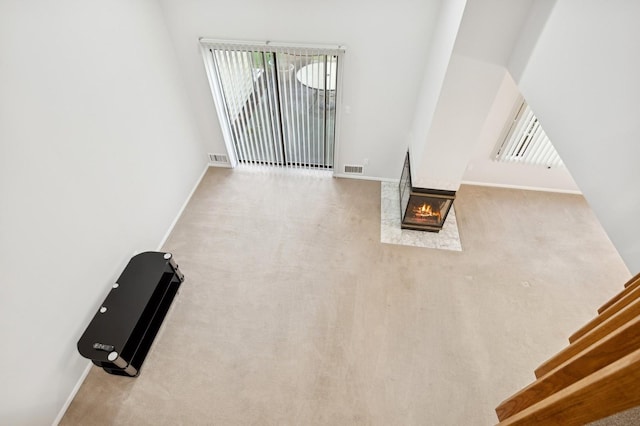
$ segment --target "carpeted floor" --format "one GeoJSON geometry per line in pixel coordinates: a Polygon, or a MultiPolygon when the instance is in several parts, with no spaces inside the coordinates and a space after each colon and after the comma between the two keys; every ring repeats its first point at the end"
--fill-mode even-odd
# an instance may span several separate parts
{"type": "Polygon", "coordinates": [[[582,196],[467,186],[461,187],[455,205],[463,252],[381,244],[380,239],[380,182],[326,178],[310,175],[211,168],[164,247],[172,252],[187,278],[138,378],[113,377],[94,367],[60,424],[66,425],[489,425],[497,422],[493,409],[504,399],[533,380],[533,369],[567,344],[568,336],[596,315],[596,308],[620,290],[630,275],[582,196]]]}

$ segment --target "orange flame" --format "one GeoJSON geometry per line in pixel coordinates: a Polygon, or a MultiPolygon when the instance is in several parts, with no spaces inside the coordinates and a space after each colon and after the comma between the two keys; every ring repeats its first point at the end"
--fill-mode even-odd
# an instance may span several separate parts
{"type": "Polygon", "coordinates": [[[440,212],[434,212],[431,205],[426,203],[423,204],[423,205],[419,207],[415,207],[412,209],[414,214],[418,217],[440,217],[440,212]]]}

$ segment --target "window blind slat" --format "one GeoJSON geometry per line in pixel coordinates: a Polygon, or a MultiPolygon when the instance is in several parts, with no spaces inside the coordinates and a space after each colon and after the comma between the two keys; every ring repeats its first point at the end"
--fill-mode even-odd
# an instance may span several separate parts
{"type": "MultiPolygon", "coordinates": [[[[305,161],[307,167],[312,166],[312,132],[313,104],[313,96],[318,94],[314,88],[305,87],[305,93],[306,105],[305,112],[306,120],[306,126],[305,161]]],[[[308,67],[306,69],[307,81],[313,80],[313,70],[308,67]]],[[[312,63],[316,60],[312,52],[306,52],[307,57],[312,57],[312,63]]]]}
{"type": "MultiPolygon", "coordinates": [[[[255,57],[253,63],[258,69],[260,74],[256,82],[256,102],[258,105],[260,117],[260,126],[262,130],[262,139],[261,144],[265,153],[265,157],[264,160],[266,164],[273,165],[272,145],[272,136],[270,127],[267,119],[266,104],[264,101],[266,92],[264,88],[264,82],[266,78],[266,69],[263,61],[261,66],[255,63],[255,57]]],[[[258,55],[258,59],[262,58],[261,52],[258,55]]]]}
{"type": "Polygon", "coordinates": [[[217,51],[219,56],[220,57],[224,58],[221,62],[226,66],[226,70],[228,81],[226,85],[233,92],[230,97],[230,105],[233,110],[232,124],[238,137],[236,144],[243,156],[237,158],[247,158],[248,154],[246,150],[246,135],[244,131],[244,127],[242,124],[242,112],[239,107],[237,97],[233,95],[234,94],[238,93],[236,82],[232,77],[235,70],[231,58],[232,53],[227,50],[217,51]]]}
{"type": "MultiPolygon", "coordinates": [[[[218,78],[217,81],[219,88],[219,92],[222,97],[225,111],[227,117],[231,117],[232,115],[230,111],[230,103],[225,92],[225,88],[221,82],[221,79],[223,74],[223,70],[221,67],[221,61],[216,60],[216,56],[220,53],[215,50],[210,48],[208,50],[212,60],[211,63],[215,70],[215,73],[218,78]]],[[[230,120],[227,120],[228,127],[230,131],[233,135],[234,140],[237,140],[238,137],[237,128],[230,120]]],[[[240,158],[239,152],[237,144],[232,144],[234,152],[236,158],[240,158]]]]}
{"type": "MultiPolygon", "coordinates": [[[[303,141],[302,136],[302,130],[300,114],[294,112],[293,114],[295,130],[295,141],[293,145],[294,152],[293,154],[295,167],[300,167],[301,163],[300,158],[300,153],[303,141]]],[[[296,104],[300,107],[302,106],[301,101],[301,89],[300,84],[297,79],[294,81],[295,99],[296,104]]],[[[294,55],[300,57],[300,50],[294,50],[294,55]]]]}
{"type": "Polygon", "coordinates": [[[538,164],[545,165],[550,165],[551,158],[554,156],[554,152],[557,156],[557,154],[550,144],[549,145],[545,151],[546,152],[543,152],[538,161],[538,164]]]}
{"type": "Polygon", "coordinates": [[[496,161],[511,162],[518,162],[526,164],[539,165],[543,165],[549,167],[563,165],[562,161],[542,128],[541,124],[527,104],[523,103],[520,108],[517,116],[515,120],[511,125],[511,129],[505,139],[497,150],[495,157],[496,161]]]}
{"type": "MultiPolygon", "coordinates": [[[[292,167],[293,148],[295,136],[294,128],[293,113],[293,88],[292,81],[294,77],[288,78],[285,83],[287,88],[288,98],[288,104],[285,110],[286,118],[288,125],[287,152],[287,166],[292,167]]],[[[292,51],[288,51],[287,55],[293,57],[292,51]]]]}
{"type": "Polygon", "coordinates": [[[260,151],[262,155],[262,162],[265,164],[269,164],[269,144],[267,143],[270,139],[264,118],[264,105],[262,101],[261,81],[265,78],[262,70],[256,62],[255,52],[252,52],[249,56],[252,65],[254,76],[253,80],[254,86],[254,96],[253,98],[256,109],[257,116],[256,119],[258,131],[260,138],[260,151]]]}
{"type": "MultiPolygon", "coordinates": [[[[320,138],[320,124],[324,119],[324,110],[320,107],[320,103],[321,97],[316,95],[315,103],[314,107],[318,114],[318,118],[322,117],[322,119],[316,120],[316,125],[314,131],[314,135],[313,142],[317,148],[316,154],[317,158],[316,160],[318,164],[324,164],[320,152],[321,147],[320,138]]],[[[326,58],[326,55],[323,57],[326,58]]]]}
{"type": "Polygon", "coordinates": [[[272,121],[270,115],[270,105],[269,100],[270,98],[268,89],[269,85],[269,68],[267,62],[266,56],[264,52],[260,52],[259,57],[262,64],[262,77],[260,80],[260,91],[261,95],[260,100],[262,107],[262,115],[265,128],[265,132],[267,140],[268,164],[271,165],[276,165],[275,153],[274,151],[276,139],[273,130],[272,121]]]}
{"type": "Polygon", "coordinates": [[[534,115],[528,110],[524,124],[518,137],[513,145],[511,149],[511,161],[516,161],[518,158],[518,152],[523,143],[525,143],[529,131],[531,127],[531,121],[534,115]]]}
{"type": "Polygon", "coordinates": [[[322,145],[326,147],[326,142],[328,133],[328,129],[329,121],[331,117],[331,112],[328,108],[327,101],[330,95],[330,91],[329,91],[331,79],[330,72],[331,72],[329,64],[329,57],[327,54],[324,58],[324,75],[320,76],[324,83],[324,95],[322,98],[322,103],[321,107],[324,112],[325,117],[323,129],[323,134],[322,145]]]}
{"type": "MultiPolygon", "coordinates": [[[[508,135],[499,147],[496,153],[496,159],[503,159],[504,162],[506,157],[506,153],[510,148],[511,144],[514,143],[512,138],[509,137],[510,135],[515,134],[519,131],[519,127],[522,125],[521,121],[518,121],[516,116],[510,124],[510,127],[508,135]]],[[[518,114],[522,114],[522,105],[518,114]]]]}
{"type": "MultiPolygon", "coordinates": [[[[303,106],[302,121],[302,126],[301,130],[302,135],[301,152],[301,161],[302,165],[308,164],[308,160],[309,132],[308,134],[309,128],[308,124],[309,120],[309,88],[305,85],[301,83],[299,86],[301,90],[301,97],[303,106]]],[[[308,82],[309,71],[309,67],[304,67],[304,76],[308,82]]],[[[301,52],[301,56],[305,57],[307,62],[309,57],[307,51],[303,50],[301,52]]]]}
{"type": "Polygon", "coordinates": [[[335,89],[331,94],[334,99],[330,99],[331,103],[331,108],[329,108],[330,119],[325,121],[327,127],[329,127],[329,133],[328,137],[325,137],[325,146],[330,147],[332,150],[331,154],[328,156],[327,161],[330,162],[330,166],[333,167],[333,142],[327,145],[327,141],[330,139],[332,142],[336,136],[336,103],[338,99],[338,72],[339,56],[335,56],[335,68],[332,68],[331,83],[335,89]],[[330,124],[333,123],[333,126],[330,124]]]}
{"type": "Polygon", "coordinates": [[[539,164],[538,162],[544,155],[547,150],[550,146],[550,144],[543,131],[541,131],[541,127],[539,127],[539,130],[536,135],[535,145],[530,154],[531,162],[535,164],[539,164]]]}
{"type": "MultiPolygon", "coordinates": [[[[239,92],[239,96],[241,96],[238,100],[240,108],[242,112],[242,127],[244,131],[249,153],[249,162],[255,162],[257,157],[255,149],[255,136],[250,127],[250,121],[251,113],[246,102],[244,93],[239,92]]],[[[243,58],[244,54],[243,52],[231,51],[233,60],[234,71],[237,75],[241,75],[242,79],[238,83],[239,89],[246,92],[247,88],[247,76],[243,58]]]]}
{"type": "Polygon", "coordinates": [[[259,107],[257,102],[256,83],[256,75],[251,52],[242,52],[242,57],[243,63],[246,68],[250,78],[249,81],[251,89],[250,95],[248,99],[248,105],[250,112],[250,120],[249,124],[254,136],[254,140],[256,153],[256,161],[259,165],[265,162],[265,153],[263,141],[263,130],[260,124],[260,116],[259,107]]]}
{"type": "MultiPolygon", "coordinates": [[[[284,101],[286,106],[283,110],[283,119],[286,123],[287,127],[287,135],[285,147],[285,153],[287,160],[287,167],[291,167],[291,161],[292,143],[294,136],[294,131],[293,124],[291,119],[292,115],[291,113],[293,106],[293,87],[291,83],[292,78],[287,78],[289,79],[284,79],[282,83],[284,88],[285,93],[285,97],[284,101]]],[[[289,51],[285,55],[290,56],[289,51]]]]}
{"type": "Polygon", "coordinates": [[[276,112],[276,107],[275,102],[278,97],[276,79],[275,73],[276,71],[275,55],[269,54],[263,52],[263,62],[267,71],[266,74],[266,84],[269,119],[272,131],[274,141],[273,148],[273,153],[274,163],[281,166],[282,160],[281,150],[282,142],[282,137],[280,133],[281,127],[276,112]]]}
{"type": "Polygon", "coordinates": [[[250,129],[255,138],[255,146],[257,155],[256,159],[258,163],[263,163],[265,160],[264,146],[262,142],[263,138],[262,131],[262,127],[260,124],[260,118],[259,109],[256,98],[257,96],[255,79],[256,81],[256,74],[251,53],[243,52],[242,56],[244,65],[248,71],[251,90],[248,100],[247,100],[250,113],[250,121],[249,123],[250,129]]]}
{"type": "Polygon", "coordinates": [[[515,126],[512,136],[508,141],[507,145],[501,150],[505,161],[510,161],[510,158],[514,155],[513,151],[517,146],[517,144],[520,140],[523,132],[529,120],[531,115],[528,108],[523,105],[520,112],[520,117],[515,126]]]}
{"type": "Polygon", "coordinates": [[[215,73],[210,70],[210,82],[213,90],[216,78],[219,87],[214,99],[220,112],[218,116],[222,122],[226,116],[229,124],[224,134],[228,149],[233,149],[238,162],[295,167],[317,167],[332,168],[332,149],[333,141],[329,141],[335,121],[336,58],[344,52],[341,48],[321,49],[304,46],[272,46],[267,43],[222,42],[201,39],[202,46],[211,46],[211,57],[213,64],[207,69],[216,69],[217,77],[211,77],[215,73]]]}

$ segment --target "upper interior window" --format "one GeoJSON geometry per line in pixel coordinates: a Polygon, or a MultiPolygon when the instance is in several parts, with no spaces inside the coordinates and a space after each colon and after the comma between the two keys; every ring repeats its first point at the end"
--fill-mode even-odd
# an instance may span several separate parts
{"type": "Polygon", "coordinates": [[[527,103],[523,101],[514,118],[510,123],[510,127],[504,140],[499,141],[495,156],[495,161],[510,162],[516,162],[525,164],[546,166],[547,168],[556,167],[560,167],[564,165],[560,157],[542,128],[540,123],[527,103]]]}

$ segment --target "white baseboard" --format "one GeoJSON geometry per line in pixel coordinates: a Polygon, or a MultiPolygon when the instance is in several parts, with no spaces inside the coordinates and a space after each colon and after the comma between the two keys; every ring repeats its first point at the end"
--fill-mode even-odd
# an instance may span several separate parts
{"type": "Polygon", "coordinates": [[[187,197],[167,231],[161,241],[158,247],[158,251],[162,251],[161,250],[167,240],[191,199],[197,188],[200,184],[205,175],[208,170],[212,165],[208,163],[187,197]]]}
{"type": "Polygon", "coordinates": [[[356,179],[363,180],[368,180],[384,182],[393,182],[398,183],[400,179],[392,179],[388,178],[376,177],[362,175],[354,174],[339,173],[335,173],[334,172],[333,177],[342,178],[356,179]]]}
{"type": "Polygon", "coordinates": [[[87,366],[79,378],[76,384],[72,390],[64,405],[62,407],[52,424],[52,426],[57,426],[60,422],[64,416],[66,412],[86,378],[90,371],[93,363],[89,360],[87,366]]]}
{"type": "Polygon", "coordinates": [[[227,163],[217,163],[211,162],[207,165],[209,165],[209,167],[214,167],[229,168],[233,168],[233,166],[231,164],[227,163]]]}
{"type": "Polygon", "coordinates": [[[569,190],[549,188],[524,186],[520,185],[500,184],[483,182],[469,181],[463,181],[460,183],[466,185],[481,186],[494,187],[511,189],[515,189],[537,191],[547,192],[562,193],[578,195],[582,195],[581,191],[575,190],[569,190]]]}

